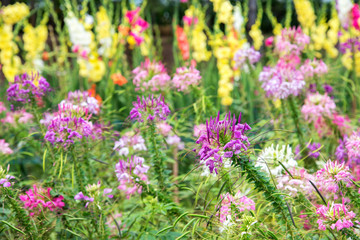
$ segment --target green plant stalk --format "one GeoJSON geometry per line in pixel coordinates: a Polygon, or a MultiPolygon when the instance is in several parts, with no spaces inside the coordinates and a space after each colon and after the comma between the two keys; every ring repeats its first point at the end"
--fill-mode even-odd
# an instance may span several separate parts
{"type": "Polygon", "coordinates": [[[33,228],[30,223],[31,222],[29,217],[24,210],[13,197],[14,195],[11,189],[3,187],[2,189],[3,193],[5,192],[6,199],[7,199],[10,204],[12,208],[15,213],[17,219],[20,224],[24,229],[24,231],[29,237],[30,235],[30,239],[36,239],[36,237],[32,235],[33,228]]]}
{"type": "Polygon", "coordinates": [[[149,135],[150,141],[150,149],[153,150],[152,157],[152,158],[154,162],[154,168],[156,173],[156,177],[158,181],[159,187],[162,191],[164,188],[164,177],[163,160],[160,154],[157,143],[156,139],[155,126],[155,125],[152,121],[150,124],[149,122],[150,137],[149,135]]]}
{"type": "Polygon", "coordinates": [[[75,152],[74,148],[71,149],[71,154],[73,159],[74,169],[75,169],[74,174],[75,174],[76,182],[78,183],[80,191],[84,193],[86,192],[84,185],[85,180],[80,172],[79,166],[78,165],[78,161],[75,152]]]}

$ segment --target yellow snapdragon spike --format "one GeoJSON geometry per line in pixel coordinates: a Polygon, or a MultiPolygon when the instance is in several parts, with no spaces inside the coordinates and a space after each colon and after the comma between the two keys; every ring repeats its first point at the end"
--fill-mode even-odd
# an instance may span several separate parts
{"type": "Polygon", "coordinates": [[[315,25],[316,16],[315,15],[313,7],[310,1],[306,0],[294,0],[294,4],[298,19],[303,29],[303,30],[308,29],[315,25]]]}
{"type": "Polygon", "coordinates": [[[233,98],[229,96],[227,96],[221,99],[221,104],[225,106],[230,106],[233,102],[233,98]]]}
{"type": "Polygon", "coordinates": [[[16,4],[5,6],[7,7],[2,7],[0,11],[2,11],[1,15],[4,23],[10,25],[12,25],[20,21],[24,18],[28,16],[30,12],[29,7],[24,3],[14,3],[16,4]]]}

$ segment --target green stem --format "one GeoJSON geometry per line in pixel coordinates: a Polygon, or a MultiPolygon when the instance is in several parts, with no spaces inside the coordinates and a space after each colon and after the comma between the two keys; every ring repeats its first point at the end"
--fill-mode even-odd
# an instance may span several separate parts
{"type": "Polygon", "coordinates": [[[80,191],[84,193],[87,191],[85,191],[84,182],[85,182],[83,176],[80,172],[79,166],[78,165],[78,161],[75,152],[74,148],[72,148],[71,151],[72,156],[73,160],[75,177],[76,177],[76,182],[78,183],[80,191]]]}
{"type": "Polygon", "coordinates": [[[155,127],[154,123],[151,122],[149,125],[150,131],[150,136],[151,150],[153,150],[153,154],[152,158],[154,162],[154,167],[156,174],[157,179],[161,190],[164,189],[164,185],[163,166],[163,160],[161,156],[157,145],[156,138],[155,127]]]}

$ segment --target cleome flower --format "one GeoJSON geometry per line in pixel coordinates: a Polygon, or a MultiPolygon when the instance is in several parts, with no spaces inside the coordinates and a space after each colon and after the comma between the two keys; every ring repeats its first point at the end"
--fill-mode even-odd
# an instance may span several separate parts
{"type": "Polygon", "coordinates": [[[117,141],[115,143],[114,150],[118,151],[119,155],[122,156],[127,156],[132,153],[136,153],[140,151],[146,151],[147,149],[145,144],[145,140],[143,138],[140,134],[135,134],[132,132],[127,132],[117,141]]]}
{"type": "Polygon", "coordinates": [[[249,47],[240,49],[235,53],[233,61],[235,61],[235,68],[240,69],[247,69],[251,66],[252,68],[254,64],[260,60],[261,56],[260,52],[255,50],[253,47],[249,47]]]}
{"type": "Polygon", "coordinates": [[[199,71],[193,67],[192,66],[188,68],[187,67],[183,67],[177,68],[173,78],[172,83],[177,90],[183,92],[187,92],[189,91],[191,86],[195,86],[199,85],[202,78],[199,71]]]}
{"type": "Polygon", "coordinates": [[[52,189],[50,188],[44,189],[35,185],[33,185],[33,189],[29,189],[26,193],[25,195],[21,195],[19,196],[20,200],[24,203],[24,208],[29,210],[31,216],[41,212],[61,210],[65,205],[63,201],[64,197],[60,195],[61,196],[55,197],[51,196],[50,192],[52,189]]]}
{"type": "Polygon", "coordinates": [[[137,100],[137,101],[132,103],[134,107],[130,112],[130,118],[131,120],[135,120],[140,122],[149,121],[157,121],[166,120],[166,117],[170,114],[170,110],[168,106],[165,102],[163,97],[160,94],[160,96],[156,98],[152,95],[150,95],[146,99],[143,95],[141,99],[138,95],[137,100]]]}
{"type": "Polygon", "coordinates": [[[9,88],[7,90],[7,96],[8,101],[15,102],[25,103],[37,99],[42,98],[46,93],[51,91],[49,84],[44,77],[40,76],[39,73],[34,73],[28,74],[26,73],[20,76],[15,76],[14,83],[10,84],[9,88]]]}
{"type": "Polygon", "coordinates": [[[8,155],[13,153],[13,150],[9,147],[9,143],[6,143],[4,139],[0,139],[0,155],[8,155]]]}
{"type": "Polygon", "coordinates": [[[137,182],[142,181],[148,184],[148,178],[147,173],[150,167],[144,164],[144,160],[142,157],[132,156],[126,160],[120,159],[118,163],[116,164],[115,168],[115,172],[118,179],[119,183],[118,189],[125,192],[127,199],[128,199],[137,192],[140,195],[142,191],[142,186],[137,182]]]}
{"type": "Polygon", "coordinates": [[[342,204],[340,204],[332,202],[331,205],[328,202],[328,206],[320,205],[322,206],[318,207],[316,213],[317,213],[319,218],[317,221],[319,230],[325,231],[327,227],[328,228],[335,229],[339,231],[344,228],[349,228],[353,226],[354,226],[353,219],[356,215],[353,211],[349,211],[347,206],[345,204],[343,198],[342,204]]]}
{"type": "Polygon", "coordinates": [[[326,64],[321,60],[313,59],[314,60],[308,59],[304,62],[304,64],[300,67],[300,71],[304,74],[305,79],[306,78],[320,77],[328,72],[328,69],[326,64]]]}
{"type": "Polygon", "coordinates": [[[93,97],[90,96],[88,92],[84,91],[84,92],[83,92],[79,90],[73,92],[69,92],[68,95],[67,99],[61,101],[59,105],[68,105],[66,106],[72,105],[73,109],[84,108],[82,109],[85,113],[85,108],[86,108],[88,112],[94,114],[98,114],[100,109],[98,100],[97,100],[93,97]]]}
{"type": "Polygon", "coordinates": [[[218,174],[219,169],[223,167],[228,168],[231,166],[232,162],[231,158],[235,155],[247,151],[248,147],[250,144],[246,135],[245,136],[245,131],[252,129],[247,123],[241,124],[241,113],[237,121],[234,114],[231,118],[231,112],[225,115],[224,120],[219,120],[220,116],[220,111],[217,117],[206,121],[206,131],[201,131],[200,136],[196,142],[198,144],[202,146],[197,153],[200,159],[200,163],[202,166],[204,171],[202,175],[208,175],[212,173],[218,174]]]}
{"type": "Polygon", "coordinates": [[[97,205],[99,209],[101,208],[99,204],[97,203],[103,198],[113,198],[113,195],[111,194],[112,190],[111,188],[106,188],[101,191],[101,182],[99,181],[98,180],[97,184],[88,184],[85,188],[86,190],[89,194],[89,196],[84,195],[83,192],[78,192],[80,193],[76,194],[74,198],[75,200],[86,201],[86,203],[85,207],[87,207],[93,202],[97,205]],[[102,191],[102,195],[101,193],[102,191]]]}
{"type": "Polygon", "coordinates": [[[9,170],[10,166],[10,164],[7,169],[8,170],[4,170],[0,165],[0,188],[5,187],[11,187],[13,183],[10,181],[13,179],[15,179],[15,177],[11,175],[7,174],[9,170]]]}
{"type": "Polygon", "coordinates": [[[335,102],[326,94],[322,95],[317,92],[318,93],[312,94],[308,94],[307,98],[305,99],[305,103],[302,107],[301,111],[304,116],[305,120],[309,122],[315,122],[317,121],[319,117],[326,117],[330,118],[335,111],[336,107],[335,102]]]}

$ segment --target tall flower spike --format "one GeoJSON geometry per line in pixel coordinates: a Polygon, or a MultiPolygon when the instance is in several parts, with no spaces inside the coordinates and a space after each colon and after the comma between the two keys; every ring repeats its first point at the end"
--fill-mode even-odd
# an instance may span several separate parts
{"type": "Polygon", "coordinates": [[[247,151],[248,147],[250,144],[246,135],[244,135],[244,132],[251,129],[249,125],[240,123],[241,118],[240,115],[238,123],[234,114],[232,118],[230,112],[226,114],[224,120],[220,120],[220,111],[215,119],[210,117],[210,120],[206,120],[206,130],[200,132],[200,135],[196,143],[200,145],[200,149],[197,153],[200,159],[200,163],[203,167],[203,171],[202,175],[208,175],[212,173],[218,174],[218,171],[223,168],[229,168],[232,163],[231,159],[235,153],[235,155],[247,151]]]}

